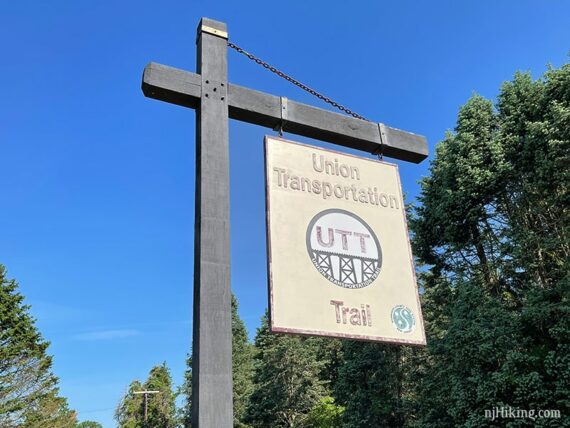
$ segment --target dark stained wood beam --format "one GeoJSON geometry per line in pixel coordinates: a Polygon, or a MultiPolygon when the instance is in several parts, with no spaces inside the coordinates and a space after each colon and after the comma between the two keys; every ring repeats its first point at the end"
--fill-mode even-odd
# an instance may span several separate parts
{"type": "MultiPolygon", "coordinates": [[[[314,107],[308,105],[233,84],[228,84],[228,105],[230,118],[274,129],[282,125],[282,129],[287,132],[332,143],[374,154],[382,152],[385,156],[414,163],[419,163],[428,157],[427,139],[423,136],[394,128],[378,123],[371,122],[314,107]]],[[[202,91],[201,76],[195,73],[151,62],[145,67],[142,83],[142,89],[145,96],[195,109],[199,107],[202,91]]]]}

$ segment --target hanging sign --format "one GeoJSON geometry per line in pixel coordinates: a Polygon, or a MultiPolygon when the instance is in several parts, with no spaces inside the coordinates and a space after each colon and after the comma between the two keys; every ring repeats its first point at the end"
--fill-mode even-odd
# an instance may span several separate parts
{"type": "Polygon", "coordinates": [[[336,337],[383,342],[425,345],[425,335],[397,165],[370,159],[358,157],[267,136],[265,142],[270,318],[270,329],[274,332],[336,337]]]}

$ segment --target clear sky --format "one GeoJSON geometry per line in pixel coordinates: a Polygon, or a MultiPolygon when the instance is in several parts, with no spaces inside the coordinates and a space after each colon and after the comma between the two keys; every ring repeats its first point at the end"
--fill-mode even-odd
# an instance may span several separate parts
{"type": "MultiPolygon", "coordinates": [[[[61,391],[82,420],[91,419],[113,428],[113,410],[132,379],[144,379],[152,366],[167,361],[176,385],[180,384],[191,341],[195,113],[191,110],[144,98],[139,87],[144,64],[153,61],[195,71],[195,30],[202,15],[228,23],[230,40],[368,118],[428,136],[431,152],[446,130],[454,127],[457,109],[474,91],[494,99],[502,82],[511,78],[515,70],[529,70],[537,78],[550,62],[556,67],[567,61],[570,44],[570,3],[561,0],[461,1],[245,1],[22,0],[0,2],[0,82],[0,261],[17,280],[54,358],[54,371],[61,379],[61,391]]],[[[267,302],[262,137],[275,132],[245,123],[230,122],[232,254],[232,287],[240,302],[240,313],[253,337],[267,302]]],[[[229,51],[229,74],[231,82],[326,108],[321,102],[274,76],[237,53],[229,51]]],[[[428,161],[420,165],[400,164],[404,189],[411,202],[418,193],[417,181],[427,173],[428,161]]],[[[286,133],[286,138],[318,144],[286,133]]]]}

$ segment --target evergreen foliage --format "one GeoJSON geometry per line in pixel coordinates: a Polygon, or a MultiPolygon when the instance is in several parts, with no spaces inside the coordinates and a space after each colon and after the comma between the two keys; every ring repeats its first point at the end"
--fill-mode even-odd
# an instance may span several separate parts
{"type": "Polygon", "coordinates": [[[246,408],[253,390],[253,359],[255,351],[253,346],[248,340],[248,335],[247,330],[243,321],[239,316],[238,311],[238,303],[235,295],[232,295],[232,347],[233,357],[232,361],[233,365],[233,392],[234,428],[247,428],[248,426],[245,422],[245,416],[246,408]]]}
{"type": "Polygon", "coordinates": [[[424,289],[423,305],[428,333],[428,349],[415,354],[414,362],[422,367],[412,388],[415,394],[415,419],[408,425],[426,427],[453,426],[475,427],[490,424],[484,416],[484,410],[505,406],[521,409],[558,409],[565,418],[510,421],[513,426],[569,426],[570,366],[569,208],[570,98],[570,64],[558,69],[550,69],[542,79],[535,81],[527,74],[516,73],[514,80],[503,85],[495,110],[491,102],[475,94],[460,111],[456,129],[438,146],[429,177],[422,181],[421,203],[412,222],[416,255],[428,268],[421,276],[424,289]]]}
{"type": "Polygon", "coordinates": [[[120,428],[174,428],[178,426],[178,421],[176,413],[175,400],[176,396],[173,392],[171,377],[168,368],[164,362],[162,365],[156,366],[151,369],[148,379],[142,384],[136,380],[131,383],[127,392],[121,401],[116,411],[115,416],[120,428]],[[145,404],[144,395],[134,393],[143,390],[159,391],[159,393],[148,395],[147,402],[147,418],[145,423],[145,404]]]}
{"type": "Polygon", "coordinates": [[[333,397],[328,396],[323,398],[312,408],[307,416],[304,426],[307,428],[336,428],[340,426],[342,417],[344,413],[345,408],[336,404],[333,397]]]}
{"type": "Polygon", "coordinates": [[[142,425],[144,421],[144,397],[140,394],[133,394],[144,389],[140,381],[136,380],[130,384],[128,389],[118,406],[115,413],[115,418],[120,428],[135,428],[142,425]]]}
{"type": "Polygon", "coordinates": [[[103,428],[103,427],[100,423],[92,421],[85,421],[76,425],[76,428],[103,428]]]}
{"type": "Polygon", "coordinates": [[[335,395],[340,403],[346,407],[341,419],[344,426],[358,428],[392,426],[402,426],[404,417],[402,406],[402,383],[400,366],[401,352],[399,348],[387,345],[352,341],[346,341],[343,346],[344,352],[344,362],[339,372],[339,379],[335,386],[335,395]]]}
{"type": "Polygon", "coordinates": [[[290,428],[304,426],[309,413],[326,395],[325,381],[321,380],[321,373],[325,363],[317,358],[319,347],[321,340],[317,339],[283,335],[274,335],[269,332],[268,318],[267,313],[262,320],[262,326],[258,329],[255,341],[257,352],[255,360],[254,387],[246,413],[246,421],[253,427],[283,427],[290,428]]]}
{"type": "Polygon", "coordinates": [[[182,406],[179,410],[179,417],[182,423],[182,426],[186,428],[190,428],[192,424],[192,356],[188,354],[186,361],[186,369],[184,375],[184,381],[179,390],[179,392],[183,398],[182,406]]]}
{"type": "Polygon", "coordinates": [[[49,343],[44,340],[34,324],[35,320],[29,314],[30,307],[24,304],[24,298],[18,291],[18,285],[15,280],[8,280],[4,266],[0,265],[0,426],[8,428],[13,427],[36,428],[49,426],[55,428],[73,428],[76,423],[75,412],[68,409],[66,400],[58,395],[58,380],[51,371],[52,357],[46,354],[49,343]]]}

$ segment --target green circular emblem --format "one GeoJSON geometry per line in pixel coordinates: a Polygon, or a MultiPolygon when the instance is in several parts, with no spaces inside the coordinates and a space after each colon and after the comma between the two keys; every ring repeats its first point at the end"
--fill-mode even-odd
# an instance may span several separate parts
{"type": "Polygon", "coordinates": [[[397,330],[404,333],[408,333],[412,331],[415,325],[415,319],[412,311],[407,307],[403,305],[398,305],[392,309],[391,315],[391,319],[393,324],[397,330]]]}

